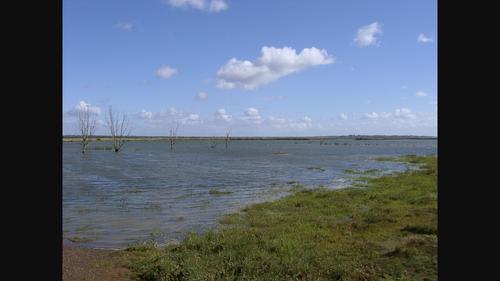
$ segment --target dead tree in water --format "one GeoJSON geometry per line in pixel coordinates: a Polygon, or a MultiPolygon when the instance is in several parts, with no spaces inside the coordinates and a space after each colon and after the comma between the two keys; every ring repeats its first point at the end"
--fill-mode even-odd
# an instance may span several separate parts
{"type": "Polygon", "coordinates": [[[229,130],[227,131],[226,131],[225,146],[226,149],[228,149],[229,142],[230,140],[230,136],[229,138],[230,134],[230,130],[229,130]]]}
{"type": "Polygon", "coordinates": [[[171,128],[170,129],[169,141],[170,145],[170,150],[173,151],[173,148],[177,140],[177,132],[179,125],[177,122],[175,129],[171,128]]]}
{"type": "Polygon", "coordinates": [[[91,112],[89,108],[88,107],[84,109],[83,109],[78,112],[78,121],[81,137],[82,149],[82,153],[85,153],[85,151],[90,141],[90,139],[94,133],[96,126],[96,114],[91,112]]]}
{"type": "Polygon", "coordinates": [[[112,109],[113,108],[109,107],[106,118],[106,124],[110,131],[111,136],[113,145],[114,152],[119,152],[126,141],[125,138],[129,136],[130,132],[129,126],[129,122],[124,114],[117,114],[113,113],[112,109]]]}

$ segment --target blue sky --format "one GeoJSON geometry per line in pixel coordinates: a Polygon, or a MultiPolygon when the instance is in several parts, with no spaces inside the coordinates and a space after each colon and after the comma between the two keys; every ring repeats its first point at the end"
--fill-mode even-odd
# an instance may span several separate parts
{"type": "Polygon", "coordinates": [[[337,1],[191,0],[153,0],[87,1],[63,0],[63,134],[77,134],[76,112],[89,109],[99,117],[97,134],[107,134],[103,116],[108,106],[129,116],[133,135],[166,135],[172,126],[179,123],[179,135],[221,135],[230,129],[232,135],[249,136],[293,136],[316,135],[385,134],[437,135],[437,1],[337,1]]]}

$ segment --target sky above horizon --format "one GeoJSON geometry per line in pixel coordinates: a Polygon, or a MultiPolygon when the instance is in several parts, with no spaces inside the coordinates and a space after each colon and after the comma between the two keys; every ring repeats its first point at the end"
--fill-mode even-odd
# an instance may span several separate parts
{"type": "Polygon", "coordinates": [[[372,134],[437,136],[437,1],[380,1],[358,0],[349,1],[305,0],[248,1],[238,0],[129,0],[86,1],[63,0],[63,135],[78,134],[77,114],[84,109],[96,114],[98,119],[96,134],[108,135],[104,120],[107,109],[126,114],[130,121],[131,135],[157,136],[168,135],[170,129],[178,124],[178,135],[203,136],[223,135],[230,130],[232,136],[294,136],[372,134]]]}

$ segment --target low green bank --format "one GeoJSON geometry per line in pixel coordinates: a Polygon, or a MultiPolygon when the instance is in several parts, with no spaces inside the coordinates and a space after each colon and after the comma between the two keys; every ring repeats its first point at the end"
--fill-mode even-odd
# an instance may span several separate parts
{"type": "Polygon", "coordinates": [[[140,280],[437,280],[437,156],[408,156],[395,159],[380,159],[386,161],[402,161],[421,165],[420,169],[378,178],[367,178],[367,188],[354,187],[340,190],[328,190],[321,188],[311,190],[303,189],[279,200],[249,206],[240,213],[228,215],[222,218],[220,227],[203,235],[191,234],[182,243],[159,248],[151,244],[128,248],[135,256],[129,266],[140,280]]]}

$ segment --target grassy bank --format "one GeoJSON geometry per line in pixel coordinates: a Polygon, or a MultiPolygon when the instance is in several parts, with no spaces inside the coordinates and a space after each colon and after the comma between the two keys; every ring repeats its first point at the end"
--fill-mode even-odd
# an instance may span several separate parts
{"type": "Polygon", "coordinates": [[[409,156],[397,159],[380,159],[386,161],[404,161],[421,165],[421,169],[379,178],[365,178],[367,184],[365,188],[355,187],[335,191],[323,189],[303,190],[276,201],[251,205],[238,214],[227,215],[220,220],[221,227],[202,235],[190,234],[180,245],[171,245],[161,248],[148,244],[129,248],[135,257],[130,264],[131,270],[142,280],[437,280],[437,158],[433,156],[421,157],[409,156]]]}

